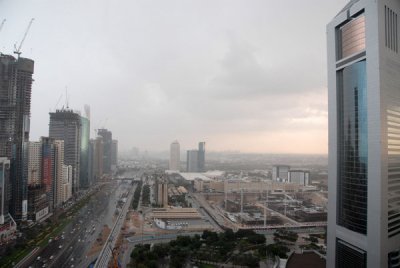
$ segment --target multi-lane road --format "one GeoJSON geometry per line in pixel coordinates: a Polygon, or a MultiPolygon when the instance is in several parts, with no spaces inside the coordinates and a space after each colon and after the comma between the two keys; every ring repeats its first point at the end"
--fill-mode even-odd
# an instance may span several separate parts
{"type": "Polygon", "coordinates": [[[72,218],[70,223],[64,228],[59,236],[49,238],[48,244],[45,248],[41,249],[31,258],[21,265],[21,267],[86,267],[97,258],[100,248],[93,253],[93,248],[105,227],[112,229],[120,211],[118,202],[121,198],[122,194],[127,192],[132,189],[132,184],[130,181],[122,182],[115,180],[105,185],[102,190],[94,194],[86,205],[72,218]]]}

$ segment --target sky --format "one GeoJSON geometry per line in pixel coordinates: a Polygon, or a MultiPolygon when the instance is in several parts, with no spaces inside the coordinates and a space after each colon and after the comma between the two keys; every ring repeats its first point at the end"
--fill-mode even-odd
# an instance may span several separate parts
{"type": "Polygon", "coordinates": [[[20,42],[31,18],[35,19],[21,50],[23,56],[35,60],[35,66],[31,112],[31,141],[48,135],[49,112],[66,105],[66,94],[70,108],[83,111],[85,103],[91,106],[91,136],[95,137],[95,129],[106,127],[113,132],[113,138],[118,139],[120,152],[134,147],[151,151],[167,151],[172,140],[179,140],[182,149],[194,149],[199,141],[205,141],[210,151],[236,151],[258,153],[283,153],[326,154],[328,145],[326,46],[326,25],[348,1],[344,0],[306,0],[302,1],[240,0],[55,0],[0,0],[0,20],[5,18],[6,22],[0,34],[0,51],[11,55],[15,44],[20,42]]]}

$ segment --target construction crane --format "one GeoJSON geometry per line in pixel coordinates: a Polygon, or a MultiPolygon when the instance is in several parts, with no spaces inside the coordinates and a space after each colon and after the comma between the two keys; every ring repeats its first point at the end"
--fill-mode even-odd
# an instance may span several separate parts
{"type": "Polygon", "coordinates": [[[34,19],[33,17],[30,21],[28,26],[24,34],[22,41],[21,41],[19,46],[17,50],[17,47],[15,43],[14,47],[15,45],[15,48],[14,54],[17,54],[19,59],[20,54],[22,53],[21,50],[23,44],[29,31],[34,20],[34,19]]]}
{"type": "Polygon", "coordinates": [[[0,25],[0,33],[6,21],[6,19],[3,19],[0,25]]]}

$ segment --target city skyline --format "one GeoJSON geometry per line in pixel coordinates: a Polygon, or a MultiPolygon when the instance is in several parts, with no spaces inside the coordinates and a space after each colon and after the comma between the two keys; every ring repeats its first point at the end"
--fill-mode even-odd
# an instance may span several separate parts
{"type": "Polygon", "coordinates": [[[124,2],[115,7],[107,2],[70,4],[66,2],[0,1],[0,18],[8,19],[1,32],[0,51],[11,53],[15,42],[19,43],[30,19],[34,17],[35,21],[22,49],[22,56],[35,59],[37,63],[35,73],[35,86],[32,103],[31,141],[44,136],[49,110],[54,111],[58,99],[63,96],[58,108],[64,104],[66,86],[70,107],[78,109],[87,103],[93,108],[91,129],[104,127],[112,129],[122,148],[140,147],[146,150],[166,150],[171,140],[178,139],[182,145],[192,144],[198,140],[206,140],[210,151],[236,150],[244,152],[267,153],[327,153],[327,117],[325,24],[348,1],[310,2],[306,5],[302,3],[292,3],[282,9],[280,5],[269,1],[255,1],[250,5],[244,1],[227,2],[203,1],[182,4],[178,1],[163,3],[124,2]],[[314,69],[308,75],[302,75],[303,68],[314,69]],[[293,32],[293,24],[303,30],[293,32]],[[290,45],[296,40],[296,50],[290,45]],[[317,10],[309,10],[309,4],[317,10]]]}

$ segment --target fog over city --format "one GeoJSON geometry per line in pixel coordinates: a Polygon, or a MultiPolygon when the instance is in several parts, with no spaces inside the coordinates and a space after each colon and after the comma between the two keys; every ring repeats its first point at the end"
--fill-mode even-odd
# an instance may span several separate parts
{"type": "Polygon", "coordinates": [[[67,88],[70,109],[83,110],[84,103],[91,106],[91,129],[105,127],[113,130],[113,136],[118,138],[121,152],[136,146],[149,151],[167,150],[170,142],[178,138],[182,149],[196,147],[198,140],[206,140],[209,151],[234,150],[244,152],[273,153],[327,153],[326,23],[346,4],[347,0],[321,1],[316,0],[298,1],[217,1],[213,0],[185,1],[111,1],[107,0],[77,1],[54,1],[0,0],[0,18],[8,19],[0,35],[0,48],[5,53],[12,53],[15,43],[19,43],[31,18],[36,18],[24,44],[22,56],[35,59],[34,84],[32,98],[31,141],[47,135],[49,111],[66,105],[65,94],[67,88]]]}

